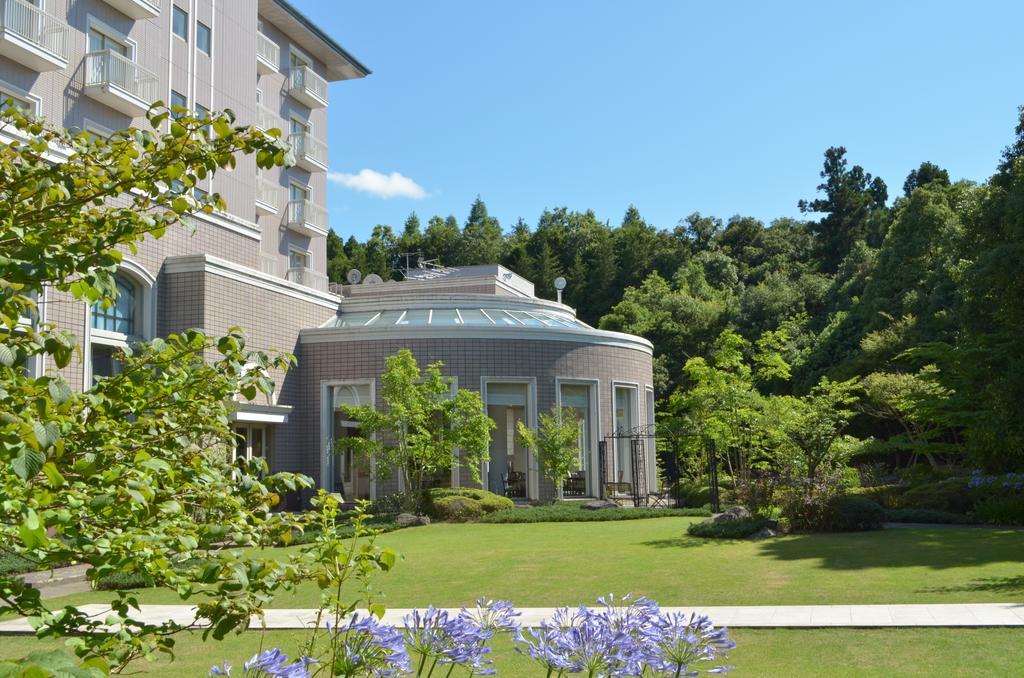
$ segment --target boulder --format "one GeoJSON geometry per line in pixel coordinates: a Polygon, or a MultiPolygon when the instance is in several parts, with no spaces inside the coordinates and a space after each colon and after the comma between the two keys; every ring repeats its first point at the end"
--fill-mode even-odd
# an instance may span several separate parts
{"type": "Polygon", "coordinates": [[[750,536],[750,539],[760,539],[769,538],[777,536],[777,534],[774,530],[767,526],[765,526],[750,536]]]}
{"type": "Polygon", "coordinates": [[[581,508],[587,510],[596,510],[612,508],[620,508],[620,505],[614,501],[609,499],[594,499],[581,504],[581,508]]]}
{"type": "Polygon", "coordinates": [[[430,525],[430,518],[422,515],[415,515],[407,513],[401,513],[396,517],[395,522],[400,528],[404,528],[416,526],[430,525]]]}
{"type": "Polygon", "coordinates": [[[734,506],[721,513],[713,514],[711,518],[706,522],[719,523],[752,518],[751,512],[743,506],[734,506]]]}

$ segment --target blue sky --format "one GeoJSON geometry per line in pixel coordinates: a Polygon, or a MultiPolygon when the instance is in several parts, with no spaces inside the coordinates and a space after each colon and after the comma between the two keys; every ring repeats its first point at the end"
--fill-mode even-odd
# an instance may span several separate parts
{"type": "Polygon", "coordinates": [[[796,201],[813,196],[825,147],[846,145],[849,159],[888,182],[891,198],[899,193],[907,172],[926,159],[947,168],[953,177],[983,180],[993,172],[1000,151],[1011,139],[1018,105],[1024,103],[1024,68],[1019,31],[1024,24],[1024,2],[739,2],[515,0],[364,1],[292,0],[304,12],[374,71],[368,78],[331,85],[329,210],[335,231],[364,239],[378,222],[400,229],[407,215],[455,214],[462,223],[478,193],[506,229],[520,216],[533,226],[544,207],[592,208],[601,219],[617,224],[630,203],[651,223],[667,229],[694,210],[725,218],[737,213],[765,219],[797,215],[796,201]]]}

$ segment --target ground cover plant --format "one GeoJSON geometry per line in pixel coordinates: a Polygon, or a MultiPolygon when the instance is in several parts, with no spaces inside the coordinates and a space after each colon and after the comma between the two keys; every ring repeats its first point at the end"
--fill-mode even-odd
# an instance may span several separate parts
{"type": "Polygon", "coordinates": [[[686,509],[641,507],[633,508],[604,508],[595,510],[585,509],[578,503],[567,502],[523,508],[511,508],[494,512],[481,517],[480,522],[498,524],[555,522],[599,522],[674,517],[710,516],[711,512],[707,509],[686,509]]]}
{"type": "Polygon", "coordinates": [[[741,539],[749,537],[769,526],[770,522],[766,519],[757,517],[715,522],[711,521],[705,521],[690,524],[687,529],[687,533],[693,537],[717,539],[741,539]]]}

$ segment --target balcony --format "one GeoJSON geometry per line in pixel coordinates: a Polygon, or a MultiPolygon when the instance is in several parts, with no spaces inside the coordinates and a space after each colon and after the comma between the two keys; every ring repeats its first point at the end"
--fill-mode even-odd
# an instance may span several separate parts
{"type": "Polygon", "coordinates": [[[308,200],[292,200],[288,203],[287,220],[288,228],[298,233],[311,237],[326,237],[328,230],[327,212],[324,208],[314,204],[308,200]]]}
{"type": "Polygon", "coordinates": [[[87,53],[85,59],[85,94],[90,97],[129,116],[136,117],[143,115],[158,97],[159,80],[156,75],[120,54],[108,49],[100,51],[87,53]]]}
{"type": "Polygon", "coordinates": [[[277,214],[280,203],[281,191],[281,186],[274,184],[266,179],[258,178],[256,184],[255,210],[257,215],[272,215],[277,214]]]}
{"type": "Polygon", "coordinates": [[[265,75],[279,72],[280,56],[280,47],[269,38],[257,30],[257,74],[265,75]]]}
{"type": "Polygon", "coordinates": [[[328,106],[328,93],[327,80],[315,73],[310,67],[302,66],[291,69],[288,79],[288,94],[310,108],[323,108],[328,106]]]}
{"type": "Polygon", "coordinates": [[[5,56],[37,72],[51,71],[65,68],[68,64],[70,33],[70,26],[60,19],[47,13],[25,0],[0,0],[0,54],[5,56]]]}
{"type": "Polygon", "coordinates": [[[255,127],[265,132],[271,129],[277,129],[282,130],[284,126],[284,122],[279,115],[269,108],[261,104],[257,104],[256,119],[255,127]]]}
{"type": "Polygon", "coordinates": [[[260,259],[261,271],[266,274],[278,276],[278,265],[280,257],[275,254],[260,253],[260,259]]]}
{"type": "Polygon", "coordinates": [[[146,0],[105,0],[106,3],[130,18],[135,19],[150,19],[159,16],[160,12],[159,3],[154,1],[146,0]]]}
{"type": "Polygon", "coordinates": [[[320,291],[328,291],[328,277],[312,269],[304,267],[288,268],[286,277],[290,281],[320,291]]]}
{"type": "Polygon", "coordinates": [[[295,165],[310,172],[326,172],[328,167],[328,151],[326,143],[317,139],[308,133],[298,132],[290,135],[288,140],[291,147],[295,165]]]}

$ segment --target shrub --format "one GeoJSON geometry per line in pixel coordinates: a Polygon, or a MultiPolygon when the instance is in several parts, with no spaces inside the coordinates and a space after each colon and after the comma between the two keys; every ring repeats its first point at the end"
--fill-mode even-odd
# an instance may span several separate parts
{"type": "Polygon", "coordinates": [[[430,497],[428,505],[439,498],[457,496],[473,499],[480,503],[483,513],[487,513],[514,508],[515,504],[511,499],[482,489],[472,488],[435,488],[428,491],[430,497]]]}
{"type": "Polygon", "coordinates": [[[18,554],[7,552],[0,552],[0,575],[15,574],[19,574],[35,570],[40,566],[35,562],[18,554]]]}
{"type": "Polygon", "coordinates": [[[938,482],[925,484],[912,487],[900,496],[897,508],[909,508],[924,509],[957,513],[965,513],[970,510],[973,503],[968,491],[967,481],[963,478],[949,478],[938,482]]]}
{"type": "Polygon", "coordinates": [[[846,494],[852,496],[858,496],[873,500],[886,509],[892,509],[896,508],[901,496],[908,490],[907,486],[892,484],[891,484],[864,487],[854,487],[846,490],[846,494]]]}
{"type": "Polygon", "coordinates": [[[503,523],[580,522],[595,522],[672,517],[707,517],[711,515],[708,509],[630,508],[613,508],[594,510],[586,510],[574,504],[554,504],[529,508],[519,508],[500,511],[484,516],[480,522],[485,523],[503,523]]]}
{"type": "Polygon", "coordinates": [[[437,519],[454,522],[465,522],[478,520],[484,513],[481,502],[468,496],[449,495],[438,497],[433,499],[430,506],[430,516],[437,519]]]}
{"type": "Polygon", "coordinates": [[[976,522],[1000,525],[1024,525],[1024,496],[1002,496],[988,498],[978,503],[972,515],[976,522]]]}
{"type": "MultiPolygon", "coordinates": [[[[293,531],[291,539],[287,543],[282,539],[278,538],[274,543],[275,546],[281,547],[301,545],[311,543],[317,539],[322,533],[320,529],[315,527],[310,527],[302,531],[293,531]]],[[[374,515],[364,520],[364,526],[370,529],[384,533],[400,529],[394,521],[394,515],[374,515]]],[[[343,539],[353,538],[354,530],[351,524],[346,523],[340,525],[336,531],[337,537],[343,539]]]]}
{"type": "Polygon", "coordinates": [[[689,535],[702,538],[723,539],[739,539],[749,537],[769,525],[769,520],[755,517],[744,519],[716,522],[704,522],[694,523],[688,526],[687,531],[689,535]]]}
{"type": "Polygon", "coordinates": [[[885,522],[906,523],[945,524],[970,524],[974,522],[971,518],[962,514],[953,513],[923,509],[889,509],[885,511],[885,522]]]}
{"type": "Polygon", "coordinates": [[[839,496],[833,498],[828,502],[825,513],[825,519],[821,527],[836,531],[857,531],[882,529],[885,518],[885,512],[878,503],[868,498],[855,496],[839,496]]]}
{"type": "Polygon", "coordinates": [[[679,494],[680,500],[686,507],[701,507],[710,503],[711,490],[709,486],[699,484],[698,482],[690,480],[680,480],[679,494]]]}

